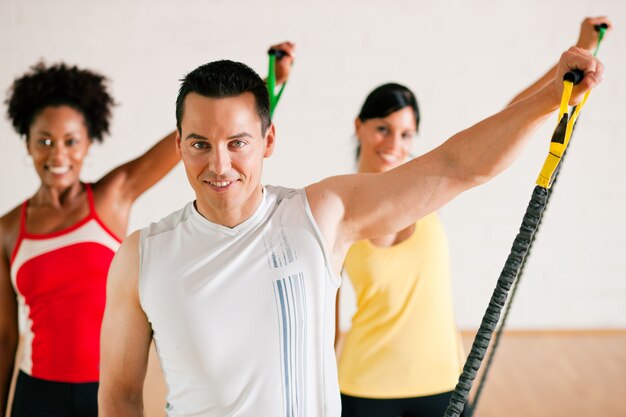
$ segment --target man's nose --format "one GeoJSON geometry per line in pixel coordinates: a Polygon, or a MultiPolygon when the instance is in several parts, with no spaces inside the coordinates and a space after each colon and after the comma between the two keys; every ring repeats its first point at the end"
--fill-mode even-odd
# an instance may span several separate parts
{"type": "Polygon", "coordinates": [[[229,152],[227,150],[216,148],[212,153],[209,167],[212,172],[217,175],[223,175],[231,169],[231,161],[229,152]]]}

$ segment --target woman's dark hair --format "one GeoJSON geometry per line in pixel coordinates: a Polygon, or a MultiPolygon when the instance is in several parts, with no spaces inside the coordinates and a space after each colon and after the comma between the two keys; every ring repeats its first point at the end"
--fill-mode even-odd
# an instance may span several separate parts
{"type": "Polygon", "coordinates": [[[31,125],[36,115],[48,106],[55,106],[68,105],[83,114],[90,139],[102,142],[103,136],[109,133],[109,126],[111,115],[111,107],[115,104],[107,89],[107,78],[97,73],[61,63],[50,66],[46,66],[42,61],[30,68],[28,72],[15,80],[9,89],[5,102],[8,106],[8,116],[18,134],[27,136],[31,125]]]}
{"type": "MultiPolygon", "coordinates": [[[[419,128],[420,114],[416,98],[412,91],[406,87],[402,85],[394,83],[387,83],[376,88],[367,96],[361,108],[358,118],[363,122],[369,119],[386,117],[393,113],[406,107],[411,107],[415,115],[416,127],[419,128]]],[[[360,154],[360,144],[356,152],[357,160],[360,154]]]]}
{"type": "Polygon", "coordinates": [[[249,92],[253,94],[255,98],[257,113],[261,120],[263,135],[271,124],[269,94],[266,85],[259,75],[249,67],[242,63],[226,60],[221,60],[208,63],[195,69],[183,78],[176,101],[176,117],[177,127],[180,134],[184,107],[184,99],[190,93],[196,93],[205,97],[218,98],[237,96],[249,92]]]}

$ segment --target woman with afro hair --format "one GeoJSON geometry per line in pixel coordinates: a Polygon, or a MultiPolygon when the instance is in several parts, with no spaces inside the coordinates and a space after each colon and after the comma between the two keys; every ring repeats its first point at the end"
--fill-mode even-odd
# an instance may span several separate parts
{"type": "Polygon", "coordinates": [[[169,172],[179,160],[174,147],[174,132],[167,136],[138,158],[117,167],[92,184],[82,182],[80,178],[85,157],[94,141],[100,142],[108,134],[113,100],[108,91],[105,77],[94,72],[63,64],[48,66],[40,62],[13,82],[6,101],[9,118],[18,134],[25,139],[26,147],[41,184],[30,198],[0,218],[0,239],[2,251],[0,258],[0,414],[5,415],[18,338],[18,314],[22,324],[24,348],[13,401],[12,416],[96,416],[99,372],[99,335],[105,300],[106,277],[111,260],[126,232],[131,206],[136,199],[169,172]]]}
{"type": "MultiPolygon", "coordinates": [[[[80,178],[85,156],[94,141],[101,142],[108,133],[113,101],[107,89],[105,77],[94,72],[63,64],[48,66],[40,62],[11,84],[7,101],[9,118],[18,134],[25,139],[26,148],[40,179],[40,186],[30,198],[0,218],[0,416],[6,414],[20,327],[23,335],[23,346],[11,412],[11,417],[84,417],[97,416],[101,323],[105,305],[106,281],[109,265],[127,230],[130,209],[135,200],[167,174],[179,161],[175,148],[175,132],[167,135],[140,157],[114,168],[95,183],[83,183],[80,178]]],[[[296,46],[286,42],[271,47],[284,51],[286,58],[276,62],[275,72],[277,85],[287,81],[296,46]]]]}

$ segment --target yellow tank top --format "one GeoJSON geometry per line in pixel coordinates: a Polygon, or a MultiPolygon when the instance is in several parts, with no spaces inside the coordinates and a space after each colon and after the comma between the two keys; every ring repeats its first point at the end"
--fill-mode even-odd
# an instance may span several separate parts
{"type": "Polygon", "coordinates": [[[448,248],[445,232],[435,212],[417,221],[412,236],[397,245],[386,248],[377,247],[369,241],[359,241],[350,248],[344,266],[355,289],[357,301],[357,310],[352,319],[352,327],[347,335],[339,362],[339,381],[342,394],[370,398],[401,398],[431,395],[453,390],[462,368],[464,354],[454,319],[450,283],[448,248]]]}

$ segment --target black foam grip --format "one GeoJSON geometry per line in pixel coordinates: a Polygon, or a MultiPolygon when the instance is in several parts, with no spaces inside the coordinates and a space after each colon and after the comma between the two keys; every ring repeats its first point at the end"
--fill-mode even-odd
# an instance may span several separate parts
{"type": "Polygon", "coordinates": [[[578,69],[576,69],[568,72],[564,75],[563,80],[572,82],[575,85],[579,83],[584,77],[584,72],[578,69]]]}
{"type": "Polygon", "coordinates": [[[604,23],[600,24],[598,24],[594,25],[594,29],[598,32],[602,29],[606,29],[608,28],[608,24],[604,23]]]}
{"type": "Polygon", "coordinates": [[[276,59],[279,60],[285,56],[286,56],[286,52],[282,50],[271,48],[268,50],[268,54],[276,56],[276,59]]]}

